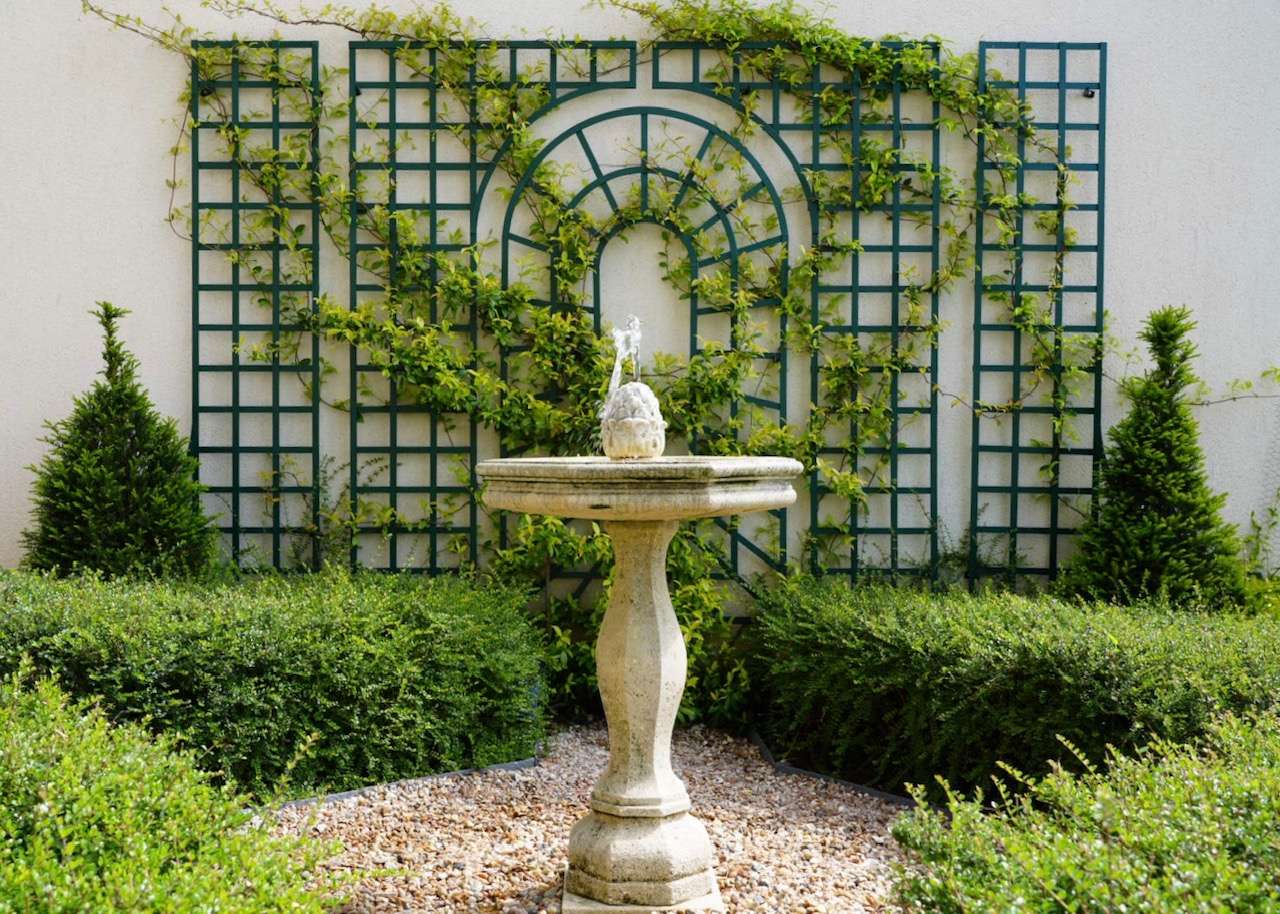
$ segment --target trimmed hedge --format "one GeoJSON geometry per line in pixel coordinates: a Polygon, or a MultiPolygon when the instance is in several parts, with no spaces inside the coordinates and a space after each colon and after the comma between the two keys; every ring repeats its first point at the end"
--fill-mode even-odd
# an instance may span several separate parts
{"type": "Polygon", "coordinates": [[[931,784],[941,774],[963,791],[988,782],[1001,760],[1035,776],[1048,770],[1048,761],[1070,759],[1058,736],[1064,736],[1091,758],[1104,758],[1108,743],[1126,752],[1159,736],[1183,742],[1204,733],[1217,712],[1269,708],[1280,696],[1280,621],[1265,617],[1179,613],[1161,609],[1088,606],[1014,595],[935,594],[902,588],[850,588],[846,583],[792,578],[767,595],[759,621],[756,681],[768,687],[757,701],[763,730],[779,754],[852,780],[897,790],[905,783],[931,784]]]}
{"type": "Polygon", "coordinates": [[[203,769],[219,772],[261,797],[277,792],[287,775],[291,794],[335,790],[531,756],[545,729],[540,697],[544,694],[537,637],[524,615],[525,593],[493,584],[481,588],[468,578],[330,572],[296,577],[273,576],[220,585],[60,580],[21,572],[0,572],[0,671],[12,670],[27,656],[75,696],[98,696],[111,717],[146,722],[153,730],[179,733],[203,769]]]}
{"type": "Polygon", "coordinates": [[[980,802],[951,797],[946,812],[918,808],[895,823],[894,834],[903,845],[919,855],[921,865],[903,869],[897,891],[907,911],[952,914],[976,912],[1147,912],[1151,914],[1276,912],[1280,904],[1280,720],[1268,713],[1246,719],[1229,717],[1211,725],[1198,747],[1157,741],[1135,759],[1113,754],[1105,773],[1073,775],[1059,769],[1040,781],[1020,784],[1021,795],[1004,801],[994,811],[980,802]]]}
{"type": "Polygon", "coordinates": [[[337,903],[308,884],[316,864],[335,850],[304,839],[276,837],[244,811],[247,799],[213,786],[187,754],[173,752],[167,739],[155,742],[137,725],[110,726],[101,711],[70,703],[49,679],[23,690],[16,675],[0,683],[0,912],[7,914],[68,914],[72,912],[147,914],[322,914],[337,903]]]}

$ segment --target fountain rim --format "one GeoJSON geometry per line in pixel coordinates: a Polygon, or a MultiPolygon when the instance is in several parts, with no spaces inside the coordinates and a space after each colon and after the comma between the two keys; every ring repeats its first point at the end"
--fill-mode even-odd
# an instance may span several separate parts
{"type": "Polygon", "coordinates": [[[650,458],[618,459],[597,456],[494,458],[476,464],[476,473],[484,479],[583,482],[647,482],[673,481],[712,483],[721,480],[730,481],[791,479],[803,473],[803,464],[791,458],[774,456],[673,455],[650,458]]]}
{"type": "Polygon", "coordinates": [[[745,457],[676,456],[638,459],[612,459],[604,457],[502,458],[479,463],[476,470],[485,483],[481,498],[490,508],[534,514],[622,522],[687,520],[786,508],[797,500],[792,480],[804,470],[799,462],[783,457],[745,457]]]}

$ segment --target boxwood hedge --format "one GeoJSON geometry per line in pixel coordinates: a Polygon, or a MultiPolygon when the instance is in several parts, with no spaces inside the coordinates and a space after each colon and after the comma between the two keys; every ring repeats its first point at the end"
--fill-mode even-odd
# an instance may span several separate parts
{"type": "Polygon", "coordinates": [[[897,888],[906,911],[951,914],[975,912],[1103,912],[1271,914],[1280,908],[1280,719],[1266,712],[1244,718],[1227,717],[1211,724],[1197,746],[1157,740],[1133,757],[1113,754],[1105,774],[1095,771],[1075,775],[1059,769],[1044,778],[1022,783],[993,810],[979,801],[951,796],[945,812],[921,807],[898,821],[893,832],[900,842],[919,856],[918,865],[903,869],[897,888]]]}
{"type": "Polygon", "coordinates": [[[931,593],[907,588],[861,587],[800,577],[788,580],[768,595],[759,620],[756,682],[764,685],[756,704],[763,732],[780,754],[842,777],[895,790],[905,783],[931,784],[941,774],[962,791],[987,782],[1001,760],[1031,774],[1044,774],[1051,760],[1071,760],[1058,735],[1067,738],[1091,758],[1104,758],[1108,744],[1127,752],[1159,736],[1183,742],[1204,733],[1217,713],[1270,707],[1280,696],[1280,620],[1231,614],[1189,614],[1155,608],[1078,605],[1041,597],[931,593]]]}
{"type": "Polygon", "coordinates": [[[334,790],[530,756],[544,728],[538,639],[525,618],[523,592],[461,578],[331,572],[304,576],[271,576],[224,584],[109,582],[88,578],[62,581],[30,573],[0,572],[0,671],[12,670],[26,657],[75,696],[98,696],[111,718],[145,722],[152,730],[178,734],[203,769],[217,772],[260,796],[277,793],[287,776],[289,794],[334,790]]]}
{"type": "Polygon", "coordinates": [[[245,810],[247,799],[211,784],[208,775],[197,770],[188,755],[172,751],[167,739],[155,742],[137,725],[110,726],[102,712],[72,702],[48,679],[26,688],[13,676],[0,683],[0,913],[5,914],[126,914],[320,914],[336,904],[315,882],[314,864],[336,850],[307,840],[275,836],[245,810]]]}

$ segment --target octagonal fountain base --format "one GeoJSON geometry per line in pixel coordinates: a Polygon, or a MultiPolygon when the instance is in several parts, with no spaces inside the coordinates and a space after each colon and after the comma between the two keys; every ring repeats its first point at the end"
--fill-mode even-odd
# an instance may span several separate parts
{"type": "Polygon", "coordinates": [[[663,911],[696,912],[716,912],[722,914],[726,910],[718,888],[714,883],[712,891],[704,896],[672,905],[655,907],[651,905],[612,904],[583,897],[572,893],[566,889],[563,895],[561,908],[562,914],[650,914],[663,911]]]}

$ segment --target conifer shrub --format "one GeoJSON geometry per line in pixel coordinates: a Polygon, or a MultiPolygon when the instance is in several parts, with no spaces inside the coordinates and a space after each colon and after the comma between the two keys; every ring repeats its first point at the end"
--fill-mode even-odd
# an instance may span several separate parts
{"type": "Polygon", "coordinates": [[[1198,381],[1191,366],[1197,351],[1188,336],[1195,325],[1187,309],[1168,307],[1151,313],[1141,334],[1155,364],[1145,375],[1126,381],[1122,389],[1131,409],[1109,432],[1110,442],[1100,469],[1097,512],[1082,527],[1078,549],[1060,581],[1062,592],[1087,599],[1130,602],[1157,595],[1175,604],[1213,607],[1242,604],[1245,599],[1245,577],[1236,530],[1219,516],[1226,496],[1210,489],[1187,390],[1198,381]]]}
{"type": "Polygon", "coordinates": [[[101,301],[94,313],[102,327],[104,339],[102,376],[87,393],[75,399],[71,416],[47,425],[50,450],[35,470],[33,524],[23,535],[26,566],[65,575],[80,570],[93,570],[109,576],[132,574],[194,574],[207,569],[215,557],[216,533],[200,503],[202,488],[194,477],[197,465],[174,421],[159,414],[137,376],[138,362],[118,338],[118,323],[128,311],[101,301]]]}
{"type": "Polygon", "coordinates": [[[102,710],[71,700],[48,679],[28,686],[17,674],[0,681],[0,912],[31,914],[325,914],[341,902],[326,893],[337,886],[318,874],[317,865],[339,849],[307,839],[272,835],[269,822],[253,816],[248,799],[212,784],[168,738],[153,739],[138,725],[110,725],[102,710]]]}

